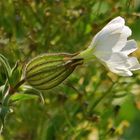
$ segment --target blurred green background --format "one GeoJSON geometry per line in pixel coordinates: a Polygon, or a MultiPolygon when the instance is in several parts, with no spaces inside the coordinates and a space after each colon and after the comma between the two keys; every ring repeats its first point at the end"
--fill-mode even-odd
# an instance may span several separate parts
{"type": "MultiPolygon", "coordinates": [[[[140,140],[140,71],[135,72],[133,76],[128,78],[119,77],[106,70],[99,62],[91,62],[85,66],[78,67],[72,75],[65,81],[57,87],[43,92],[45,99],[45,104],[42,104],[39,98],[34,98],[30,100],[18,101],[11,105],[13,112],[8,115],[5,128],[0,140],[140,140]],[[105,96],[102,100],[103,94],[105,96]]],[[[140,0],[57,0],[0,0],[0,53],[4,55],[8,60],[11,66],[14,66],[17,60],[18,60],[24,65],[32,58],[40,54],[55,52],[64,52],[73,53],[81,51],[87,48],[94,35],[112,19],[117,16],[121,16],[126,19],[126,24],[131,28],[133,33],[131,38],[135,39],[140,47],[140,0]]],[[[1,68],[0,83],[2,86],[4,78],[1,68]]],[[[140,58],[140,48],[133,54],[139,58],[140,58]]]]}

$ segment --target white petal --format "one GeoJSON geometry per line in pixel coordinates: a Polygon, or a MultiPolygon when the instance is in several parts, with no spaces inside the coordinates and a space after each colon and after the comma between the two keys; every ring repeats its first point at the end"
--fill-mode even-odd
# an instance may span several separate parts
{"type": "Polygon", "coordinates": [[[140,65],[139,62],[136,57],[131,57],[128,59],[129,65],[130,63],[130,68],[128,68],[132,71],[139,70],[140,69],[140,65]]]}
{"type": "Polygon", "coordinates": [[[124,47],[121,51],[126,55],[128,55],[133,52],[137,49],[137,44],[135,40],[130,40],[128,41],[127,41],[126,45],[124,47]]]}
{"type": "Polygon", "coordinates": [[[128,62],[128,57],[127,57],[121,53],[113,53],[109,59],[108,61],[103,61],[103,62],[110,70],[111,71],[121,76],[131,76],[132,74],[133,73],[129,70],[130,64],[128,62]]]}
{"type": "Polygon", "coordinates": [[[125,24],[125,20],[121,17],[119,16],[115,18],[108,23],[109,24],[120,23],[124,25],[125,24]]]}
{"type": "Polygon", "coordinates": [[[116,67],[120,69],[123,68],[129,68],[130,64],[128,62],[128,57],[124,55],[121,53],[113,53],[109,59],[110,60],[106,61],[107,64],[113,67],[116,67]]]}
{"type": "Polygon", "coordinates": [[[132,31],[131,30],[128,26],[124,26],[122,33],[127,37],[131,36],[132,35],[132,31]]]}
{"type": "Polygon", "coordinates": [[[94,51],[97,57],[106,57],[106,53],[109,54],[111,54],[113,52],[118,52],[126,45],[127,39],[131,34],[131,32],[130,28],[124,25],[124,19],[120,17],[118,17],[116,18],[107,24],[101,31],[96,34],[91,43],[89,47],[93,47],[95,48],[94,51]],[[105,54],[103,53],[106,52],[105,54]]]}
{"type": "MultiPolygon", "coordinates": [[[[107,42],[109,38],[110,39],[111,36],[115,36],[115,39],[117,35],[117,38],[114,43],[113,45],[116,44],[116,43],[118,40],[120,36],[120,34],[123,28],[123,25],[119,24],[114,24],[112,25],[108,25],[104,27],[101,31],[96,34],[91,43],[90,47],[95,47],[93,46],[97,47],[101,47],[99,46],[104,44],[105,43],[109,43],[107,42]]],[[[105,49],[110,49],[114,46],[109,45],[108,48],[105,49]]]]}
{"type": "Polygon", "coordinates": [[[114,52],[118,52],[122,50],[126,44],[127,40],[127,39],[132,33],[131,29],[128,27],[126,26],[125,25],[120,33],[120,37],[118,41],[114,47],[113,45],[113,50],[114,52]]]}
{"type": "Polygon", "coordinates": [[[109,69],[114,73],[118,74],[116,75],[125,76],[132,76],[133,74],[130,70],[126,69],[113,68],[109,69]]]}
{"type": "MultiPolygon", "coordinates": [[[[92,42],[90,46],[91,47],[96,47],[94,48],[94,52],[95,52],[97,57],[101,57],[107,56],[106,53],[108,54],[112,53],[113,50],[112,49],[118,42],[120,40],[121,34],[122,29],[123,31],[123,26],[121,24],[118,24],[114,25],[109,25],[98,33],[97,33],[92,42]],[[99,53],[99,56],[98,55],[99,53]]],[[[125,43],[126,43],[126,42],[122,42],[125,43]]],[[[126,39],[124,40],[126,41],[126,39]]]]}

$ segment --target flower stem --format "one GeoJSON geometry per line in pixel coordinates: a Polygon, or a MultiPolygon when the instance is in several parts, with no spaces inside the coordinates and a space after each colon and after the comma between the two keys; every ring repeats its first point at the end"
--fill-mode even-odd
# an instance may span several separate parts
{"type": "Polygon", "coordinates": [[[92,108],[92,110],[96,108],[96,107],[104,98],[110,94],[114,86],[116,86],[116,83],[114,81],[112,84],[106,92],[102,94],[102,96],[94,102],[95,103],[90,106],[92,107],[90,107],[88,112],[92,111],[91,110],[92,108]]]}
{"type": "Polygon", "coordinates": [[[20,80],[22,81],[18,81],[20,82],[16,84],[14,88],[15,90],[19,88],[25,81],[25,79],[20,80]]]}
{"type": "Polygon", "coordinates": [[[11,87],[10,86],[9,94],[14,94],[15,91],[25,82],[25,78],[24,78],[16,84],[13,88],[11,87]]]}

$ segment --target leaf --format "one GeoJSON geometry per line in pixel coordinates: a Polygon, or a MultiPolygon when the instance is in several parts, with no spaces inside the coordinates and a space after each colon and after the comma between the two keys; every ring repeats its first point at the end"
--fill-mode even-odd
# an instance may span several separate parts
{"type": "Polygon", "coordinates": [[[20,94],[24,94],[29,95],[38,96],[41,100],[44,105],[45,101],[45,100],[43,96],[42,92],[41,92],[38,90],[30,86],[24,85],[22,87],[21,85],[20,92],[19,90],[20,94]]]}
{"type": "Polygon", "coordinates": [[[18,64],[20,63],[18,62],[16,62],[15,66],[12,68],[9,81],[10,85],[13,87],[20,81],[22,74],[22,66],[18,64]]]}
{"type": "Polygon", "coordinates": [[[16,101],[20,101],[34,99],[38,97],[35,95],[26,94],[18,93],[17,93],[15,94],[10,97],[10,101],[15,102],[16,101]]]}
{"type": "Polygon", "coordinates": [[[6,117],[8,114],[9,113],[12,111],[8,106],[1,106],[0,111],[0,117],[2,124],[1,128],[2,126],[3,128],[5,121],[6,117]]]}
{"type": "Polygon", "coordinates": [[[11,68],[9,64],[7,59],[1,54],[0,55],[0,61],[2,64],[5,70],[7,78],[9,79],[11,71],[11,68]]]}
{"type": "Polygon", "coordinates": [[[55,116],[48,121],[49,120],[44,121],[43,125],[43,129],[41,138],[39,139],[44,140],[53,140],[57,139],[57,133],[59,133],[59,130],[57,130],[62,128],[60,127],[64,124],[62,123],[65,123],[65,119],[64,115],[60,113],[61,114],[55,114],[55,116]]]}
{"type": "Polygon", "coordinates": [[[3,92],[5,85],[1,85],[3,86],[0,86],[0,101],[2,98],[3,92]]]}

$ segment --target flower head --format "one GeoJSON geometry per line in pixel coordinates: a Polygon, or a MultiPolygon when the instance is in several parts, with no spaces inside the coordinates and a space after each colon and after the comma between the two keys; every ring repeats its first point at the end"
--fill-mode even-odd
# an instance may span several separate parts
{"type": "Polygon", "coordinates": [[[129,76],[133,75],[131,71],[137,70],[140,69],[140,65],[136,57],[129,57],[128,55],[137,49],[137,45],[135,40],[127,40],[127,39],[132,33],[130,28],[125,25],[125,22],[123,18],[121,17],[116,17],[107,24],[101,31],[96,34],[87,50],[84,51],[80,53],[80,56],[83,56],[86,60],[87,53],[89,58],[91,56],[96,56],[109,70],[121,76],[129,76]]]}

